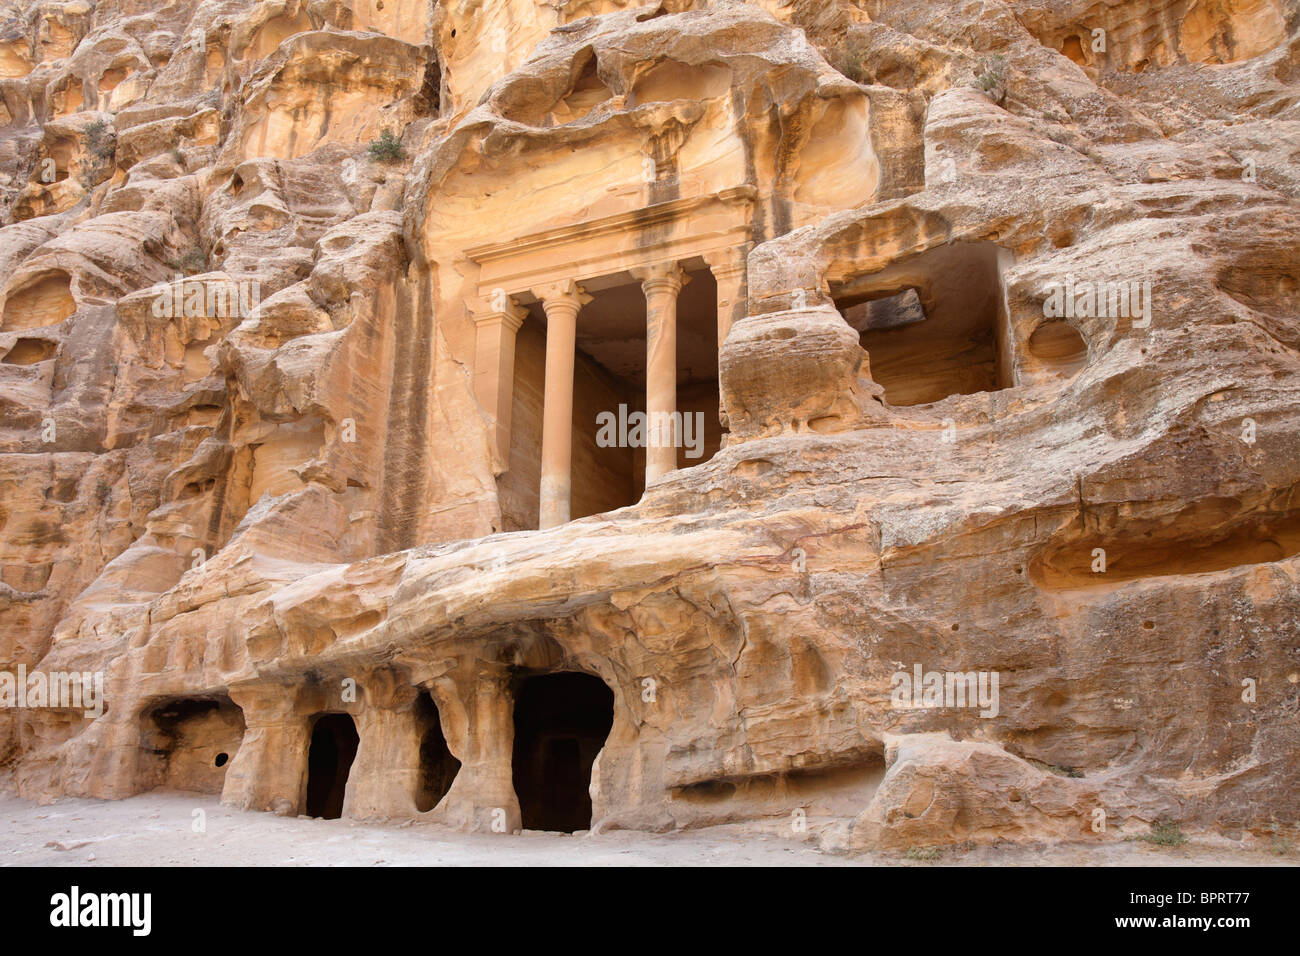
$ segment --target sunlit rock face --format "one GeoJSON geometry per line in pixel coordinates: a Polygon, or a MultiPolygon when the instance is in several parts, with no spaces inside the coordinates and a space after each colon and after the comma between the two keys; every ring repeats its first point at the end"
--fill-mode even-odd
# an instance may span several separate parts
{"type": "Polygon", "coordinates": [[[592,2],[362,0],[46,3],[0,4],[0,781],[28,798],[123,797],[158,786],[216,794],[233,806],[289,814],[426,821],[468,829],[679,829],[727,822],[848,850],[1007,840],[1111,841],[1173,823],[1190,835],[1250,843],[1293,830],[1300,815],[1300,331],[1300,14],[1276,0],[1204,3],[592,2]]]}

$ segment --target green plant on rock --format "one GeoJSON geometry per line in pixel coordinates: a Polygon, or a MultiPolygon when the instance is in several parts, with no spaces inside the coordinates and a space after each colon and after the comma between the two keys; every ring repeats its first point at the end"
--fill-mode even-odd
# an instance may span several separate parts
{"type": "Polygon", "coordinates": [[[188,276],[208,271],[209,265],[207,256],[200,247],[196,245],[190,249],[181,257],[167,260],[167,265],[174,271],[188,276]]]}
{"type": "Polygon", "coordinates": [[[88,124],[84,129],[88,151],[96,156],[105,157],[113,152],[113,139],[108,130],[108,124],[101,120],[95,120],[88,124]]]}
{"type": "Polygon", "coordinates": [[[1169,820],[1158,820],[1153,825],[1150,833],[1137,837],[1141,841],[1167,847],[1180,846],[1187,843],[1187,838],[1182,832],[1179,823],[1169,820]]]}
{"type": "Polygon", "coordinates": [[[83,131],[84,135],[88,163],[84,166],[80,179],[83,186],[88,190],[92,189],[112,167],[115,150],[114,138],[110,132],[108,124],[101,120],[94,120],[86,125],[83,131]]]}
{"type": "Polygon", "coordinates": [[[827,54],[833,66],[844,76],[858,83],[867,83],[872,81],[866,69],[867,49],[861,35],[851,31],[847,36],[842,47],[827,54]]]}
{"type": "Polygon", "coordinates": [[[1077,779],[1085,777],[1083,771],[1070,767],[1058,764],[1052,764],[1031,757],[1027,759],[1030,764],[1041,770],[1058,776],[1077,779]]]}
{"type": "Polygon", "coordinates": [[[1287,856],[1295,852],[1295,842],[1287,837],[1275,821],[1267,825],[1264,830],[1271,838],[1269,852],[1279,856],[1287,856]]]}
{"type": "Polygon", "coordinates": [[[1000,106],[1004,103],[1007,93],[1007,65],[1004,57],[999,54],[981,60],[976,75],[977,84],[981,90],[1000,106]]]}
{"type": "Polygon", "coordinates": [[[405,152],[400,140],[391,130],[384,130],[378,139],[369,144],[368,151],[371,158],[376,161],[383,162],[398,162],[405,158],[405,152]]]}
{"type": "Polygon", "coordinates": [[[942,849],[937,846],[917,847],[908,847],[904,852],[904,857],[910,860],[919,861],[932,861],[938,859],[942,853],[942,849]]]}
{"type": "Polygon", "coordinates": [[[197,246],[187,252],[181,261],[182,268],[189,272],[202,272],[208,270],[208,262],[206,254],[197,246]]]}

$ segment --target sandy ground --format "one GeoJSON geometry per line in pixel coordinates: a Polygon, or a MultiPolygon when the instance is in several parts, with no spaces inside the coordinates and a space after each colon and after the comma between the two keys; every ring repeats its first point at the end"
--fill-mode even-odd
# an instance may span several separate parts
{"type": "Polygon", "coordinates": [[[66,799],[44,806],[0,793],[0,866],[302,865],[321,866],[495,865],[636,866],[722,865],[741,866],[952,865],[1294,865],[1300,861],[1294,850],[1285,856],[1193,844],[1176,848],[1117,842],[1103,846],[983,847],[967,851],[947,850],[932,861],[918,861],[896,852],[847,856],[821,852],[808,842],[725,827],[661,835],[621,831],[592,836],[526,832],[520,835],[464,834],[429,825],[372,825],[343,820],[292,819],[222,807],[215,797],[157,791],[120,801],[66,799]],[[206,833],[194,832],[195,810],[203,810],[206,833]]]}

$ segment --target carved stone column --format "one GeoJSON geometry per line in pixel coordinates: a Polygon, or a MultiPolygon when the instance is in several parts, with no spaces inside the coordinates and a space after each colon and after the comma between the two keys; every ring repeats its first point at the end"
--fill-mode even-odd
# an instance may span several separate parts
{"type": "Polygon", "coordinates": [[[492,442],[491,449],[494,474],[498,476],[508,470],[516,335],[528,311],[502,292],[484,303],[485,309],[473,312],[476,329],[476,345],[474,383],[476,396],[487,414],[492,442]]]}
{"type": "Polygon", "coordinates": [[[677,297],[687,278],[677,263],[673,262],[633,271],[634,277],[640,279],[646,299],[647,315],[646,407],[647,419],[646,484],[676,469],[678,436],[673,425],[677,410],[677,382],[676,325],[677,297]]]}
{"type": "Polygon", "coordinates": [[[414,797],[419,775],[420,730],[414,708],[418,692],[416,688],[393,680],[389,674],[367,675],[365,682],[365,706],[354,713],[359,739],[358,749],[349,773],[342,816],[353,819],[388,819],[413,817],[416,813],[414,797]]]}
{"type": "Polygon", "coordinates": [[[297,714],[289,691],[278,685],[250,688],[231,688],[228,695],[241,707],[245,722],[244,738],[226,773],[221,800],[223,804],[241,809],[270,810],[284,816],[301,813],[306,781],[309,734],[307,719],[297,714]]]}
{"type": "Polygon", "coordinates": [[[547,316],[546,355],[540,488],[539,527],[543,529],[563,524],[570,520],[573,397],[577,315],[582,306],[592,300],[578,284],[570,280],[537,290],[547,316]]]}
{"type": "Polygon", "coordinates": [[[512,833],[521,827],[520,809],[513,782],[514,703],[511,672],[504,665],[466,659],[437,681],[437,687],[432,689],[446,733],[448,747],[462,764],[450,788],[431,818],[459,828],[484,832],[512,833]]]}
{"type": "Polygon", "coordinates": [[[741,247],[735,247],[706,254],[704,258],[717,283],[717,339],[720,353],[732,325],[744,315],[747,307],[746,298],[746,267],[749,248],[747,244],[741,247]]]}

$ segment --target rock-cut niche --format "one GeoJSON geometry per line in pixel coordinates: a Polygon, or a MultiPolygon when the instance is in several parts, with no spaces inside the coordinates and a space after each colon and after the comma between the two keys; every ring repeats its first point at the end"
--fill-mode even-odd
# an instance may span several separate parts
{"type": "Polygon", "coordinates": [[[141,728],[142,772],[144,789],[161,788],[212,794],[221,794],[226,773],[242,742],[245,726],[242,710],[227,696],[171,699],[154,704],[143,712],[141,728]]]}
{"type": "Polygon", "coordinates": [[[868,354],[871,378],[885,389],[885,402],[896,407],[929,404],[957,394],[971,394],[1009,387],[1013,382],[1008,347],[1008,327],[1000,268],[1006,253],[990,242],[972,242],[933,249],[869,275],[852,277],[831,284],[832,299],[847,323],[859,333],[860,344],[868,354]]]}

